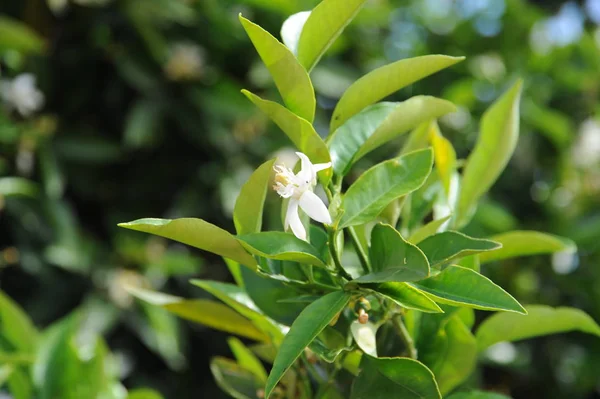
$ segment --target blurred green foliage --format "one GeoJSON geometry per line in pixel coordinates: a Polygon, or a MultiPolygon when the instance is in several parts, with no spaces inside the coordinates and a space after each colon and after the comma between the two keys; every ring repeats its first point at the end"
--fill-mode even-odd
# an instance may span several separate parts
{"type": "MultiPolygon", "coordinates": [[[[0,288],[21,305],[41,329],[62,318],[83,317],[88,330],[103,336],[122,363],[114,380],[121,379],[127,387],[150,386],[170,397],[220,397],[208,369],[208,357],[230,354],[224,336],[182,323],[169,313],[133,298],[125,287],[154,288],[191,298],[203,295],[186,284],[191,275],[223,280],[228,275],[220,260],[159,239],[119,230],[115,223],[150,215],[169,218],[195,215],[218,225],[233,227],[231,216],[238,190],[255,166],[290,144],[240,92],[242,86],[271,99],[277,91],[238,22],[240,12],[276,35],[286,15],[315,6],[311,0],[47,0],[27,0],[0,4],[0,62],[3,98],[0,122],[0,288]],[[33,74],[44,101],[19,109],[7,86],[23,73],[33,74]]],[[[514,229],[534,229],[568,236],[578,243],[579,252],[506,261],[484,266],[484,271],[523,302],[576,306],[600,321],[600,102],[600,21],[598,1],[530,3],[524,0],[372,0],[366,6],[311,74],[317,93],[316,127],[323,136],[337,99],[353,80],[378,66],[407,57],[436,53],[467,57],[467,61],[402,90],[392,98],[399,101],[416,94],[436,95],[454,102],[461,110],[439,121],[461,159],[473,146],[481,113],[519,76],[524,80],[521,135],[514,157],[466,230],[479,237],[514,229]]],[[[597,371],[600,367],[600,344],[591,337],[573,333],[507,346],[502,353],[489,353],[481,379],[484,386],[509,393],[516,398],[600,398],[597,371]]],[[[359,169],[365,170],[377,156],[397,152],[399,147],[388,146],[359,161],[359,169]]],[[[64,321],[49,329],[48,334],[65,334],[74,324],[64,321]]],[[[107,346],[99,339],[91,346],[103,357],[107,346]]],[[[0,363],[0,382],[7,366],[0,363]]]]}

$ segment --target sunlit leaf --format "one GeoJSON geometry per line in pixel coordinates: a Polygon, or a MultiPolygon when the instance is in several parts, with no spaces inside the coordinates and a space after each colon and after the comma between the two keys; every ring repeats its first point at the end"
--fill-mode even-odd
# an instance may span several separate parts
{"type": "Polygon", "coordinates": [[[459,199],[456,211],[456,220],[455,225],[459,227],[465,225],[471,218],[479,198],[490,188],[504,169],[512,155],[517,143],[519,135],[519,108],[522,82],[518,81],[515,85],[497,100],[482,116],[479,137],[475,147],[467,160],[463,175],[459,199]]]}
{"type": "Polygon", "coordinates": [[[449,266],[437,275],[421,281],[411,284],[428,294],[437,302],[444,303],[456,306],[468,306],[476,309],[489,310],[502,310],[526,314],[526,310],[509,294],[500,287],[484,276],[472,270],[457,266],[449,266]]]}
{"type": "Polygon", "coordinates": [[[330,133],[334,131],[351,117],[370,105],[405,87],[438,71],[463,60],[465,57],[453,57],[442,55],[428,55],[425,56],[400,60],[374,70],[362,77],[347,89],[337,104],[331,120],[330,133]]]}
{"type": "Polygon", "coordinates": [[[600,326],[587,314],[580,309],[563,307],[555,308],[542,305],[531,305],[526,307],[528,315],[522,315],[511,313],[499,313],[491,316],[484,320],[477,330],[476,337],[479,349],[481,351],[499,342],[507,341],[511,342],[544,335],[560,333],[571,331],[580,331],[600,337],[600,326]]]}
{"type": "Polygon", "coordinates": [[[339,228],[365,223],[374,219],[392,200],[418,189],[425,181],[431,170],[433,160],[431,150],[427,149],[408,154],[379,164],[366,171],[350,186],[342,200],[343,215],[339,224],[339,228]]]}
{"type": "Polygon", "coordinates": [[[313,122],[316,103],[313,87],[307,72],[288,48],[261,27],[244,18],[240,14],[239,18],[243,26],[273,78],[278,89],[285,103],[290,110],[300,117],[305,119],[309,122],[313,122]]]}
{"type": "Polygon", "coordinates": [[[216,226],[201,219],[189,218],[183,218],[171,220],[167,219],[146,218],[126,223],[120,223],[119,226],[124,228],[153,234],[167,238],[232,259],[246,266],[253,268],[256,266],[256,262],[252,256],[246,252],[240,243],[228,232],[216,226]]]}

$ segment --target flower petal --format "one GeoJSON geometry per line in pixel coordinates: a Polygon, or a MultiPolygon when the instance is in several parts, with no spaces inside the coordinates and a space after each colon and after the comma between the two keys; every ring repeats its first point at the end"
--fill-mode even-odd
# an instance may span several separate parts
{"type": "Polygon", "coordinates": [[[316,173],[313,169],[313,165],[310,160],[305,154],[300,152],[296,152],[296,155],[300,158],[301,162],[301,168],[300,172],[296,176],[305,183],[309,183],[316,179],[316,173]]]}
{"type": "Polygon", "coordinates": [[[306,241],[306,231],[302,223],[298,213],[298,209],[299,201],[293,198],[292,197],[289,201],[284,224],[285,230],[286,230],[290,227],[294,235],[298,238],[306,241]]]}
{"type": "Polygon", "coordinates": [[[315,164],[312,165],[312,170],[316,173],[323,170],[330,168],[332,165],[331,161],[327,163],[315,164]]]}
{"type": "Polygon", "coordinates": [[[327,208],[321,199],[315,194],[311,191],[307,190],[302,195],[299,200],[299,204],[303,211],[311,218],[319,222],[327,224],[331,224],[332,222],[331,217],[327,208]]]}

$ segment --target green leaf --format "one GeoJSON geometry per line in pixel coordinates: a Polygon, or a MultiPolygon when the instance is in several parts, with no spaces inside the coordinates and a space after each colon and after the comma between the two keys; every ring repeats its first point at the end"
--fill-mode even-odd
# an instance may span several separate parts
{"type": "Polygon", "coordinates": [[[264,384],[267,379],[267,373],[263,365],[253,352],[249,349],[238,339],[234,337],[229,337],[227,342],[239,365],[251,372],[264,384]]]}
{"type": "Polygon", "coordinates": [[[489,238],[502,244],[502,248],[488,253],[483,253],[479,255],[481,263],[485,263],[515,257],[551,253],[563,251],[575,250],[576,246],[571,240],[562,237],[534,231],[513,231],[496,235],[489,238]]]}
{"type": "Polygon", "coordinates": [[[408,154],[376,165],[365,172],[350,186],[343,198],[341,208],[345,210],[339,224],[339,228],[366,223],[374,219],[392,200],[416,190],[424,183],[432,168],[432,152],[429,148],[408,154]]]}
{"type": "Polygon", "coordinates": [[[325,262],[321,257],[321,252],[307,242],[299,239],[292,234],[288,233],[273,231],[256,233],[237,236],[237,238],[248,251],[256,255],[271,259],[280,260],[287,260],[296,262],[321,266],[325,267],[325,262]]]}
{"type": "Polygon", "coordinates": [[[304,350],[314,339],[336,316],[347,304],[350,298],[350,293],[342,291],[337,291],[328,294],[307,306],[293,323],[289,331],[285,337],[281,345],[265,387],[265,398],[269,398],[273,390],[283,375],[291,366],[304,350]]]}
{"type": "MultiPolygon", "coordinates": [[[[215,281],[201,280],[191,280],[191,283],[205,290],[229,306],[243,316],[251,320],[256,327],[270,336],[273,341],[280,342],[283,338],[283,334],[273,321],[269,319],[242,288],[234,285],[215,281]]],[[[243,268],[240,277],[242,279],[246,271],[253,274],[249,269],[243,268]]],[[[268,295],[262,295],[268,299],[272,294],[272,289],[268,295]]]]}
{"type": "Polygon", "coordinates": [[[441,398],[433,373],[423,364],[415,360],[407,358],[375,358],[368,356],[363,356],[360,373],[353,383],[350,399],[432,399],[441,398]]]}
{"type": "Polygon", "coordinates": [[[399,283],[390,282],[376,285],[367,285],[364,287],[369,288],[405,308],[412,309],[428,313],[443,313],[443,311],[435,302],[422,292],[406,283],[399,283]]]}
{"type": "Polygon", "coordinates": [[[249,296],[265,315],[280,323],[288,326],[291,325],[306,306],[306,303],[283,303],[279,301],[292,298],[302,295],[302,292],[298,291],[292,287],[278,280],[262,276],[246,268],[242,271],[246,291],[249,296]]]}
{"type": "Polygon", "coordinates": [[[0,51],[7,50],[14,50],[26,53],[41,53],[44,49],[45,43],[42,37],[36,32],[28,26],[20,21],[1,15],[0,18],[0,51]]]}
{"type": "Polygon", "coordinates": [[[440,391],[444,395],[451,391],[467,379],[474,370],[476,365],[477,357],[477,343],[474,337],[458,316],[453,316],[446,321],[432,342],[427,346],[432,349],[432,352],[423,356],[423,360],[426,365],[430,367],[436,378],[440,391]],[[426,359],[430,359],[429,363],[426,359]]]}
{"type": "Polygon", "coordinates": [[[456,110],[454,105],[448,101],[428,96],[416,96],[400,103],[384,102],[370,106],[354,116],[332,133],[328,140],[328,144],[335,173],[344,175],[348,173],[353,163],[371,151],[424,122],[456,110]]]}
{"type": "Polygon", "coordinates": [[[154,291],[137,288],[129,288],[128,290],[131,294],[144,301],[154,305],[159,306],[187,320],[202,324],[215,329],[257,340],[264,341],[269,341],[269,337],[259,330],[247,319],[235,311],[220,303],[204,299],[190,300],[154,291]]]}
{"type": "Polygon", "coordinates": [[[366,107],[415,82],[456,63],[462,61],[465,57],[453,57],[442,55],[429,55],[397,61],[379,68],[363,76],[347,89],[337,104],[331,122],[330,131],[333,132],[346,121],[366,107]]]}
{"type": "Polygon", "coordinates": [[[30,197],[34,198],[38,196],[40,190],[38,184],[35,183],[27,179],[19,177],[2,177],[0,180],[0,193],[3,197],[18,196],[23,196],[30,197]]]}
{"type": "Polygon", "coordinates": [[[316,104],[316,100],[313,87],[307,72],[288,48],[261,27],[244,18],[240,14],[239,19],[264,63],[271,74],[280,93],[287,107],[295,114],[309,122],[313,122],[316,104]]]}
{"type": "Polygon", "coordinates": [[[158,392],[151,389],[145,388],[139,388],[141,389],[136,389],[129,392],[128,391],[127,399],[164,399],[162,395],[158,392]]]}
{"type": "Polygon", "coordinates": [[[201,219],[189,218],[183,218],[171,220],[167,219],[146,218],[126,223],[120,223],[118,226],[129,229],[149,233],[170,239],[232,259],[244,265],[252,268],[256,268],[256,262],[252,256],[246,252],[240,243],[228,232],[216,226],[201,219]]]}
{"type": "Polygon", "coordinates": [[[430,140],[434,153],[434,164],[443,186],[447,198],[450,198],[450,188],[452,177],[456,171],[456,153],[451,143],[442,135],[436,122],[432,122],[433,128],[430,136],[430,140]]]}
{"type": "Polygon", "coordinates": [[[526,310],[509,294],[486,277],[472,270],[457,266],[450,266],[435,276],[421,281],[417,283],[410,283],[417,288],[425,292],[437,302],[458,306],[465,306],[485,310],[501,310],[526,314],[526,310]]]}
{"type": "Polygon", "coordinates": [[[107,372],[106,364],[108,351],[106,345],[101,338],[92,333],[84,334],[79,333],[82,318],[82,314],[76,313],[54,324],[44,332],[33,369],[34,381],[38,389],[38,394],[35,398],[46,399],[60,398],[65,399],[93,398],[104,397],[108,393],[114,380],[107,372]],[[80,356],[83,352],[87,356],[80,356]]]}
{"type": "Polygon", "coordinates": [[[233,216],[237,234],[257,233],[261,231],[264,203],[269,188],[269,184],[275,160],[271,160],[262,164],[250,177],[241,190],[235,204],[233,216]]]}
{"type": "MultiPolygon", "coordinates": [[[[279,104],[271,101],[265,100],[246,90],[242,90],[242,93],[268,116],[288,137],[300,151],[307,155],[313,164],[330,162],[331,160],[326,144],[316,131],[309,121],[298,116],[279,104]]],[[[331,177],[332,173],[331,168],[318,172],[322,183],[326,185],[331,177]]]]}
{"type": "Polygon", "coordinates": [[[406,154],[414,151],[426,148],[429,146],[429,139],[435,128],[435,121],[432,120],[421,124],[411,131],[408,136],[400,152],[400,155],[406,154]]]}
{"type": "Polygon", "coordinates": [[[353,348],[347,344],[346,337],[332,327],[326,327],[313,341],[308,347],[323,360],[329,363],[333,363],[342,352],[351,351],[353,348]]]}
{"type": "Polygon", "coordinates": [[[468,158],[463,174],[459,199],[456,211],[456,226],[460,227],[465,225],[471,218],[479,199],[493,184],[504,169],[512,155],[518,141],[519,133],[519,107],[522,83],[520,79],[516,84],[493,104],[482,116],[479,138],[473,151],[468,158]]]}
{"type": "Polygon", "coordinates": [[[563,307],[555,308],[542,305],[531,305],[526,307],[528,315],[521,315],[505,313],[493,315],[482,322],[476,333],[476,337],[479,349],[481,351],[499,342],[508,341],[516,341],[544,335],[573,331],[580,331],[600,337],[600,326],[588,315],[579,309],[563,307]]]}
{"type": "Polygon", "coordinates": [[[412,233],[408,240],[408,242],[414,245],[418,244],[425,239],[435,234],[438,230],[444,223],[450,219],[451,215],[432,221],[420,227],[412,233]]]}
{"type": "Polygon", "coordinates": [[[311,71],[326,51],[356,15],[366,0],[323,0],[313,9],[301,32],[298,44],[297,55],[299,62],[305,67],[307,71],[311,71]]]}
{"type": "Polygon", "coordinates": [[[354,280],[354,282],[361,283],[394,282],[415,281],[423,279],[429,276],[429,265],[427,259],[419,248],[405,241],[400,234],[391,225],[377,224],[373,229],[371,235],[371,247],[369,251],[369,255],[372,272],[354,280]]]}
{"type": "Polygon", "coordinates": [[[493,392],[477,391],[471,391],[469,392],[464,392],[456,393],[448,397],[447,399],[511,399],[511,398],[502,394],[497,393],[493,392]]]}
{"type": "Polygon", "coordinates": [[[473,238],[455,231],[448,231],[436,234],[427,238],[418,244],[418,247],[424,252],[428,259],[431,267],[434,267],[456,258],[488,251],[492,251],[501,247],[499,243],[490,240],[473,238]]]}
{"type": "Polygon", "coordinates": [[[9,297],[0,290],[0,337],[11,344],[17,352],[24,352],[32,355],[37,346],[38,332],[27,314],[9,297]]]}
{"type": "Polygon", "coordinates": [[[262,383],[253,373],[228,359],[220,357],[216,357],[211,360],[210,367],[211,372],[218,386],[229,395],[236,399],[258,399],[257,392],[261,389],[262,383]]]}

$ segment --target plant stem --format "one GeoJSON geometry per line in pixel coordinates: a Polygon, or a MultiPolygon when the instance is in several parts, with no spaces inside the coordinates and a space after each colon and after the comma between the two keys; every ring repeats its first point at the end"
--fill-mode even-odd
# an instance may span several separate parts
{"type": "Polygon", "coordinates": [[[353,280],[352,276],[349,275],[342,266],[341,263],[336,246],[335,239],[335,230],[331,229],[328,235],[328,243],[331,255],[336,269],[339,275],[349,281],[353,280]]]}
{"type": "Polygon", "coordinates": [[[406,346],[410,358],[417,359],[417,350],[415,346],[414,342],[402,320],[401,315],[397,314],[392,318],[393,324],[398,334],[401,338],[406,346]]]}
{"type": "Polygon", "coordinates": [[[355,229],[353,226],[347,228],[350,234],[351,239],[355,248],[362,266],[364,273],[367,274],[371,272],[368,258],[361,244],[355,229]]]}

